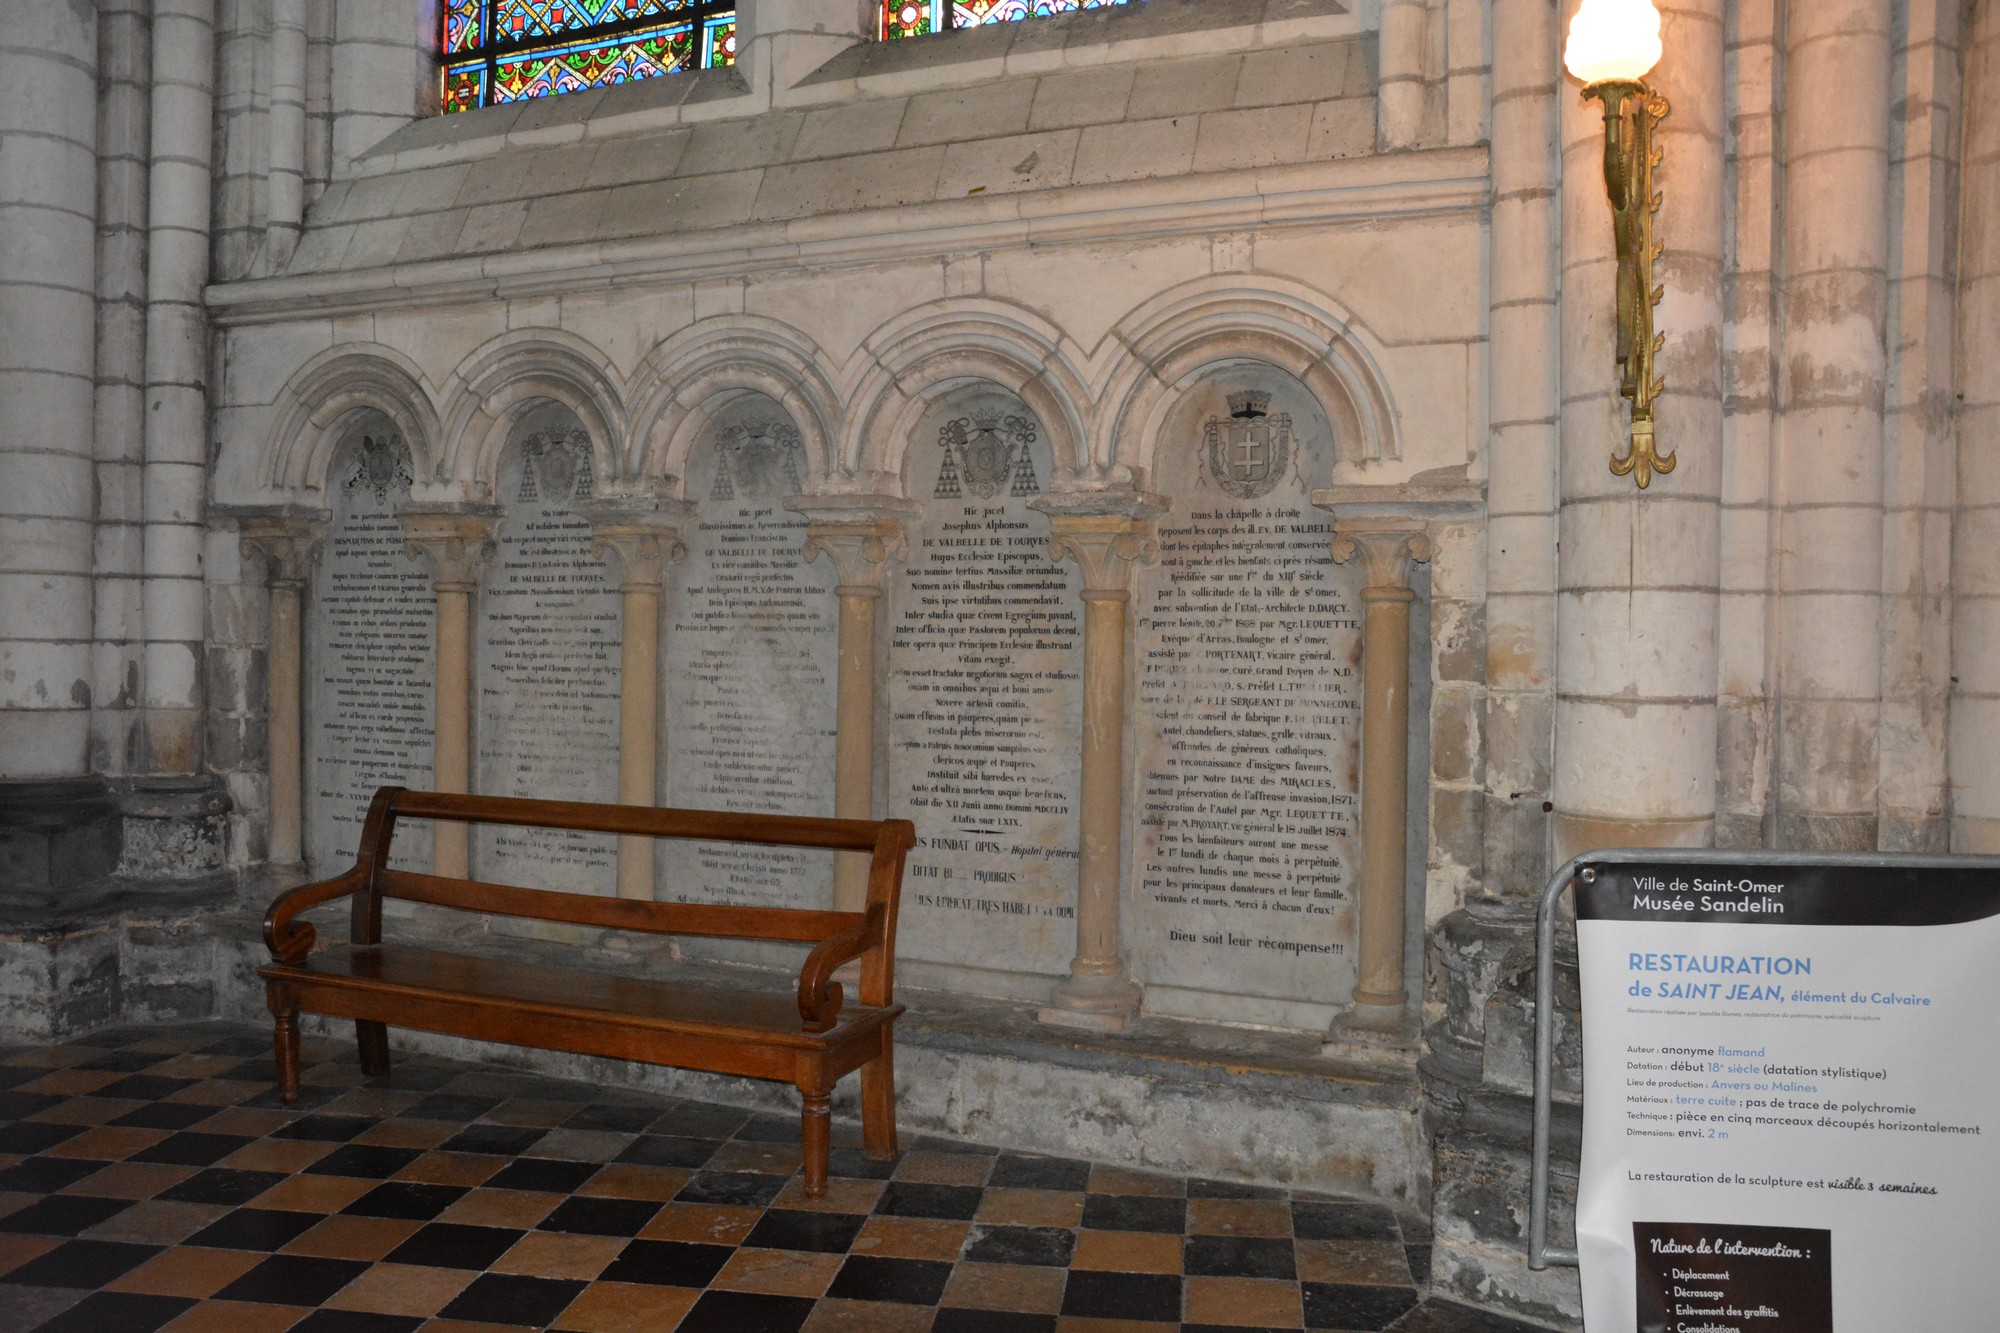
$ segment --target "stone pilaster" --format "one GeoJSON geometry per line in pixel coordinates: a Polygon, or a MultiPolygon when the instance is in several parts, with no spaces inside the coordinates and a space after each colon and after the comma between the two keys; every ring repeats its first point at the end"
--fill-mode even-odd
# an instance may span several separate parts
{"type": "MultiPolygon", "coordinates": [[[[875,758],[878,747],[875,728],[877,676],[876,645],[887,574],[907,553],[904,519],[915,507],[899,498],[883,496],[804,497],[786,504],[806,516],[810,527],[801,555],[809,562],[824,554],[837,572],[839,612],[836,712],[835,816],[841,818],[874,818],[875,758]]],[[[859,912],[865,901],[868,858],[859,852],[835,854],[835,909],[859,912]]]]}
{"type": "MultiPolygon", "coordinates": [[[[618,799],[621,804],[653,805],[657,798],[659,665],[662,602],[668,569],[686,558],[681,512],[664,510],[655,500],[616,497],[588,502],[581,508],[593,527],[593,546],[600,557],[615,560],[620,579],[622,615],[620,674],[620,738],[618,799]]],[[[617,888],[620,898],[651,900],[655,894],[653,839],[621,835],[618,848],[617,888]]]]}
{"type": "Polygon", "coordinates": [[[1030,503],[1050,516],[1052,557],[1074,560],[1083,574],[1084,626],[1083,708],[1078,803],[1077,942],[1069,976],[1057,984],[1038,1017],[1045,1023],[1107,1031],[1123,1030],[1139,1013],[1141,990],[1127,973],[1120,951],[1120,877],[1125,792],[1124,765],[1127,614],[1132,569],[1155,554],[1152,523],[1167,507],[1151,495],[1093,493],[1078,495],[1051,494],[1030,503]]]}
{"type": "MultiPolygon", "coordinates": [[[[438,791],[463,793],[470,791],[472,694],[471,614],[473,601],[485,564],[495,552],[494,536],[499,510],[473,505],[406,505],[397,511],[406,535],[408,555],[430,561],[436,602],[436,619],[433,783],[438,791]]],[[[439,820],[434,831],[434,869],[438,875],[465,878],[469,869],[469,825],[439,820]]]]}
{"type": "Polygon", "coordinates": [[[267,686],[268,819],[268,862],[273,868],[301,869],[303,865],[302,817],[304,798],[302,755],[303,727],[302,620],[305,591],[321,558],[331,522],[326,511],[290,508],[241,514],[237,525],[245,557],[260,556],[266,564],[268,577],[267,686]]]}

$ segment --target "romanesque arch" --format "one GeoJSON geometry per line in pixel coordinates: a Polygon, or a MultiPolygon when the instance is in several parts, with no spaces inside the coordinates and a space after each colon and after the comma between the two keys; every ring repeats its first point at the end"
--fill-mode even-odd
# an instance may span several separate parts
{"type": "Polygon", "coordinates": [[[377,412],[399,431],[419,477],[429,476],[436,460],[440,434],[434,396],[417,365],[397,350],[377,344],[346,344],[313,357],[293,375],[279,395],[265,484],[283,494],[324,493],[335,456],[358,420],[377,412]]]}
{"type": "Polygon", "coordinates": [[[507,333],[474,351],[453,371],[445,386],[442,420],[442,451],[435,479],[473,489],[491,489],[497,482],[502,453],[513,438],[516,423],[540,402],[555,402],[568,410],[590,436],[597,477],[608,482],[624,476],[623,453],[628,430],[624,391],[607,355],[579,336],[553,329],[533,329],[507,333]]]}

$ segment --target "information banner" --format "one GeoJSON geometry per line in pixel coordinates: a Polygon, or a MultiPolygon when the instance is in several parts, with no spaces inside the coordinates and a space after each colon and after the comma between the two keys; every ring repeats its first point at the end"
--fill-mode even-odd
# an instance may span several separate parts
{"type": "Polygon", "coordinates": [[[1602,865],[1576,884],[1586,1087],[1577,1233],[1588,1333],[1825,1333],[2000,1329],[2000,1264],[1992,1241],[2000,1204],[2000,1002],[2000,873],[1990,869],[1718,864],[1602,865]]]}

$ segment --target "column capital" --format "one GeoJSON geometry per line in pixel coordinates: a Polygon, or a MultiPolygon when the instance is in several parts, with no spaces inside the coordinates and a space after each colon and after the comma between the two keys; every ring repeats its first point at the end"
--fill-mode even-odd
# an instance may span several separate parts
{"type": "Polygon", "coordinates": [[[903,521],[895,516],[869,519],[850,519],[832,522],[811,521],[801,555],[810,563],[825,553],[837,574],[841,593],[878,593],[883,587],[889,566],[906,558],[908,543],[903,521]]]}
{"type": "Polygon", "coordinates": [[[301,586],[310,581],[322,555],[331,524],[330,511],[287,505],[264,508],[221,510],[217,517],[235,517],[241,548],[246,558],[262,557],[266,562],[271,586],[301,586]]]}
{"type": "Polygon", "coordinates": [[[406,553],[413,558],[426,558],[432,563],[434,587],[440,590],[472,591],[478,583],[485,563],[495,552],[494,536],[500,516],[498,508],[480,505],[444,505],[414,504],[399,507],[396,513],[406,535],[406,553]]]}
{"type": "Polygon", "coordinates": [[[658,588],[664,585],[668,567],[684,562],[688,550],[682,533],[693,507],[683,502],[663,502],[648,498],[613,497],[588,501],[578,507],[591,524],[593,551],[601,558],[616,557],[624,588],[658,588]]]}
{"type": "Polygon", "coordinates": [[[1051,514],[1049,554],[1052,560],[1074,559],[1084,575],[1084,596],[1129,595],[1130,573],[1134,566],[1151,561],[1158,552],[1150,521],[1113,515],[1051,514]]]}
{"type": "Polygon", "coordinates": [[[1334,562],[1344,564],[1360,556],[1364,575],[1364,590],[1407,590],[1413,565],[1430,561],[1434,549],[1427,524],[1420,519],[1397,517],[1372,517],[1368,518],[1336,518],[1330,551],[1334,562]]]}

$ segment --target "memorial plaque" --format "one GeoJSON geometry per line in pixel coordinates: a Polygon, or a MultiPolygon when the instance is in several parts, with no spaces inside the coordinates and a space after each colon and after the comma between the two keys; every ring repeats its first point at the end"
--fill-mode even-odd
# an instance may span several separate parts
{"type": "MultiPolygon", "coordinates": [[[[751,395],[724,408],[693,449],[686,469],[687,495],[698,503],[697,518],[686,529],[687,558],[673,573],[667,654],[668,803],[686,807],[818,816],[833,814],[835,707],[838,655],[837,579],[827,562],[803,562],[807,521],[782,502],[803,490],[807,467],[802,439],[783,409],[770,399],[751,395]]],[[[661,844],[657,896],[665,900],[824,910],[832,906],[833,856],[826,852],[678,841],[661,844]]]]}
{"type": "MultiPolygon", "coordinates": [[[[617,800],[621,597],[605,565],[593,552],[591,524],[576,507],[593,494],[593,457],[589,436],[579,428],[559,424],[536,431],[508,450],[500,476],[500,497],[505,510],[481,599],[477,651],[476,790],[483,794],[594,802],[617,800]]],[[[607,894],[615,893],[615,839],[603,834],[475,826],[475,872],[480,878],[528,887],[607,894]]]]}
{"type": "Polygon", "coordinates": [[[1175,503],[1158,528],[1158,560],[1138,577],[1134,655],[1135,790],[1131,801],[1136,970],[1151,988],[1148,1007],[1206,1017],[1304,1025],[1352,991],[1357,920],[1350,882],[1357,839],[1360,703],[1358,574],[1330,562],[1330,516],[1309,504],[1309,487],[1331,467],[1331,432],[1309,396],[1287,380],[1244,375],[1197,389],[1172,417],[1156,461],[1156,481],[1175,503]]]}
{"type": "Polygon", "coordinates": [[[1039,424],[1018,399],[996,390],[957,396],[925,418],[906,460],[906,492],[923,506],[910,528],[905,574],[892,584],[889,609],[890,814],[913,820],[919,837],[905,876],[899,952],[907,958],[1018,973],[1062,975],[1074,953],[1078,777],[1081,713],[1081,577],[1073,566],[1050,558],[1047,517],[1027,507],[1052,475],[1053,459],[1039,424]]]}
{"type": "MultiPolygon", "coordinates": [[[[352,865],[367,807],[378,786],[430,787],[432,774],[435,601],[427,565],[406,554],[404,534],[394,509],[409,498],[411,463],[409,451],[386,424],[342,450],[331,472],[327,491],[333,520],[306,614],[304,667],[306,706],[306,852],[310,873],[323,879],[352,865]]],[[[428,871],[431,859],[430,826],[420,820],[400,829],[394,843],[394,865],[428,871]]]]}

